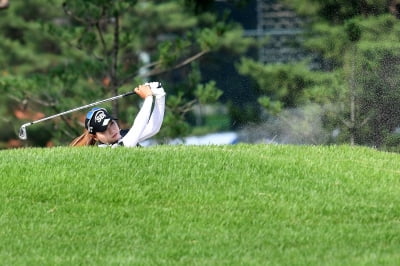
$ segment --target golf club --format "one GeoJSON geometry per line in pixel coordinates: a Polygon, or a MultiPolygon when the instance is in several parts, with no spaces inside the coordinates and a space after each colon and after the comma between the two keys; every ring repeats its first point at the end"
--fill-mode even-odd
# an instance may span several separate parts
{"type": "Polygon", "coordinates": [[[27,140],[27,134],[26,127],[41,122],[57,117],[73,112],[90,107],[106,102],[111,101],[134,94],[136,93],[133,91],[131,92],[130,92],[112,97],[89,104],[79,107],[50,116],[24,124],[22,125],[19,131],[19,138],[23,140],[27,140]]]}

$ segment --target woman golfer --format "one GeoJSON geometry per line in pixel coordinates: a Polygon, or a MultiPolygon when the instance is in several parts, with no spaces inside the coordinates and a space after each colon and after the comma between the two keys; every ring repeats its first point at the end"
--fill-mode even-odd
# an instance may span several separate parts
{"type": "Polygon", "coordinates": [[[105,108],[94,108],[87,113],[85,121],[85,132],[71,142],[70,146],[86,146],[98,144],[101,147],[115,147],[120,146],[131,147],[135,147],[139,145],[139,142],[143,141],[153,136],[159,132],[161,125],[163,121],[165,105],[165,96],[166,94],[160,83],[156,82],[151,82],[139,86],[134,89],[135,93],[139,95],[144,101],[142,106],[134,121],[133,126],[127,130],[121,130],[114,117],[109,114],[105,108]],[[154,102],[154,109],[153,106],[153,100],[154,102]]]}

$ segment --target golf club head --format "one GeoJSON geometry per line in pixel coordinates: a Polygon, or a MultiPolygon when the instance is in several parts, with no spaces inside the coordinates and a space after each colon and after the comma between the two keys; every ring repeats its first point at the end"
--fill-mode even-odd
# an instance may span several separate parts
{"type": "Polygon", "coordinates": [[[25,140],[27,139],[26,124],[24,125],[22,125],[19,131],[19,137],[21,140],[25,140]]]}

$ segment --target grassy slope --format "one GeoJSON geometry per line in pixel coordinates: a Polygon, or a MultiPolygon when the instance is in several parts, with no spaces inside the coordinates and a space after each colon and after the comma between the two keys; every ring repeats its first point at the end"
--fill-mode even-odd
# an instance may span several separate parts
{"type": "Polygon", "coordinates": [[[0,261],[8,265],[89,265],[148,265],[152,264],[183,265],[370,265],[382,264],[395,266],[400,260],[400,176],[399,155],[380,152],[368,148],[256,145],[238,145],[234,146],[203,146],[199,147],[169,146],[135,149],[66,148],[9,150],[0,152],[0,261]]]}

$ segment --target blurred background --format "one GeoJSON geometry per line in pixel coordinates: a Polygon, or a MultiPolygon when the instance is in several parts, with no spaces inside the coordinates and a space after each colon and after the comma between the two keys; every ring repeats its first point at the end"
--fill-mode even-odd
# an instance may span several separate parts
{"type": "MultiPolygon", "coordinates": [[[[68,145],[71,140],[82,133],[86,109],[27,127],[28,141],[18,140],[18,130],[22,124],[130,91],[139,84],[149,81],[161,81],[167,93],[167,108],[164,123],[159,134],[147,144],[207,144],[268,143],[325,145],[334,144],[363,145],[389,151],[400,151],[400,77],[399,73],[400,51],[400,0],[368,0],[363,1],[331,0],[169,0],[162,1],[120,0],[0,0],[0,149],[24,147],[47,147],[68,145]]],[[[121,127],[129,128],[142,102],[135,95],[105,104],[119,120],[121,127]]]]}

